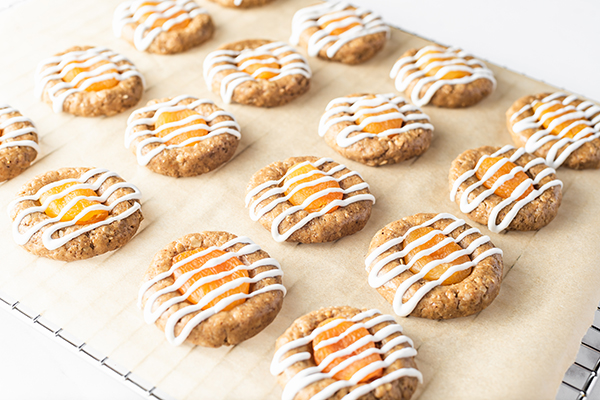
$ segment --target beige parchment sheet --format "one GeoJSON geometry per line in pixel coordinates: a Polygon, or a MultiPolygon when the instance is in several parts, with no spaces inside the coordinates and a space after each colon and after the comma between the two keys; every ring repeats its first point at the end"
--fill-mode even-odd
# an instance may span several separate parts
{"type": "MultiPolygon", "coordinates": [[[[436,129],[432,147],[418,159],[374,169],[342,158],[317,135],[318,120],[332,98],[359,92],[387,93],[396,91],[388,73],[395,60],[407,49],[427,45],[426,41],[395,29],[383,52],[362,66],[348,66],[309,58],[314,75],[309,92],[289,105],[268,110],[226,103],[207,89],[202,77],[202,63],[207,53],[224,43],[247,38],[265,38],[288,41],[292,14],[312,0],[279,0],[267,6],[249,10],[226,9],[205,0],[197,0],[211,13],[218,29],[213,40],[181,55],[161,56],[142,53],[111,33],[112,12],[120,0],[33,0],[0,14],[0,98],[33,119],[41,135],[42,156],[27,172],[0,186],[0,205],[4,209],[23,183],[40,173],[65,166],[96,166],[112,169],[141,189],[145,220],[138,234],[122,250],[86,261],[63,263],[33,256],[13,243],[8,215],[0,212],[0,288],[177,399],[279,399],[281,390],[268,370],[276,338],[298,317],[322,306],[341,305],[376,308],[393,315],[392,307],[367,284],[364,257],[373,234],[389,222],[420,212],[449,212],[466,219],[449,197],[447,178],[450,162],[466,148],[512,143],[505,125],[505,111],[518,97],[554,88],[491,64],[499,85],[489,98],[469,109],[453,110],[424,107],[436,129]],[[33,73],[39,61],[71,46],[88,44],[106,46],[129,57],[146,77],[147,88],[140,106],[153,98],[189,94],[211,99],[237,117],[243,136],[235,159],[216,171],[199,177],[175,179],[155,174],[137,164],[134,155],[122,145],[128,112],[109,118],[84,118],[52,113],[51,108],[34,97],[33,73]],[[140,281],[154,253],[181,235],[205,230],[223,230],[250,237],[281,263],[288,293],[279,317],[259,335],[233,348],[172,347],[158,328],[145,324],[135,303],[140,281]],[[275,242],[264,228],[251,221],[244,206],[245,187],[252,173],[273,161],[301,155],[329,156],[360,172],[378,200],[365,230],[332,244],[302,245],[275,242]]],[[[397,318],[418,349],[418,362],[425,379],[417,394],[420,399],[553,399],[565,370],[574,359],[579,342],[590,322],[600,297],[599,171],[560,170],[558,174],[564,183],[564,198],[559,214],[551,224],[538,232],[495,234],[476,224],[504,253],[505,277],[499,296],[489,308],[475,316],[442,322],[413,318],[397,318]]]]}

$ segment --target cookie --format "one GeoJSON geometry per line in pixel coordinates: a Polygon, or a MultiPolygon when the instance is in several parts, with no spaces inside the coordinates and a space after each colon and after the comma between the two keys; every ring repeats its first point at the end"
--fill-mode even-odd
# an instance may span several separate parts
{"type": "Polygon", "coordinates": [[[54,112],[58,113],[63,111],[74,115],[88,117],[115,115],[137,104],[143,94],[144,86],[143,77],[137,69],[127,58],[104,47],[76,46],[43,61],[38,66],[35,76],[35,91],[37,96],[52,107],[54,112]]]}
{"type": "Polygon", "coordinates": [[[186,235],[170,243],[155,255],[146,273],[139,293],[138,304],[143,311],[145,321],[149,324],[155,324],[164,331],[167,339],[172,345],[179,345],[184,342],[209,347],[218,347],[224,345],[235,345],[256,335],[272,322],[280,310],[286,290],[282,283],[283,272],[278,262],[247,237],[239,237],[226,232],[203,232],[186,235]]]}
{"type": "Polygon", "coordinates": [[[13,221],[12,228],[14,241],[35,255],[63,261],[72,261],[85,259],[118,249],[127,243],[136,232],[143,218],[140,203],[141,193],[135,186],[126,182],[115,173],[101,168],[64,168],[38,175],[24,185],[8,208],[10,217],[13,221]]]}
{"type": "Polygon", "coordinates": [[[390,73],[390,77],[395,80],[395,85],[397,90],[406,94],[415,105],[422,106],[430,103],[436,106],[452,108],[466,107],[474,105],[490,94],[495,89],[496,83],[491,70],[487,68],[485,64],[464,51],[454,47],[448,48],[438,45],[429,45],[418,50],[412,49],[403,54],[394,65],[390,73]]]}
{"type": "Polygon", "coordinates": [[[283,42],[275,42],[268,40],[245,40],[225,45],[208,55],[204,62],[203,72],[206,83],[213,92],[220,95],[223,101],[227,103],[233,102],[261,107],[273,107],[285,104],[308,91],[311,77],[311,70],[303,56],[298,53],[294,48],[283,42]]]}
{"type": "Polygon", "coordinates": [[[347,1],[332,1],[304,8],[295,13],[292,22],[292,34],[289,42],[295,45],[300,45],[306,49],[311,57],[319,57],[326,60],[336,61],[351,65],[363,63],[371,58],[382,49],[390,35],[390,29],[379,16],[366,9],[353,7],[347,1]]]}
{"type": "Polygon", "coordinates": [[[131,149],[136,156],[139,165],[145,166],[154,172],[172,177],[195,176],[212,171],[232,158],[241,138],[239,126],[231,114],[222,110],[211,101],[187,95],[150,101],[146,106],[133,112],[129,118],[125,138],[125,146],[131,149]]]}
{"type": "Polygon", "coordinates": [[[515,143],[519,146],[525,147],[528,152],[544,158],[549,166],[557,168],[562,165],[574,169],[600,168],[600,106],[588,101],[581,100],[576,96],[557,92],[525,96],[516,101],[506,113],[508,129],[515,143]]]}
{"type": "Polygon", "coordinates": [[[325,138],[328,145],[346,158],[371,166],[378,166],[396,163],[421,155],[429,148],[433,134],[433,127],[429,121],[429,117],[418,108],[408,103],[401,97],[390,94],[354,94],[349,96],[335,99],[328,104],[319,124],[319,135],[325,138]]]}
{"type": "Polygon", "coordinates": [[[5,104],[0,104],[0,182],[8,180],[18,175],[28,168],[38,155],[39,151],[38,138],[37,131],[33,123],[30,119],[25,117],[17,110],[5,104]]]}
{"type": "Polygon", "coordinates": [[[228,7],[243,8],[247,8],[265,5],[275,0],[209,0],[216,3],[222,6],[228,7]]]}
{"type": "Polygon", "coordinates": [[[562,182],[556,178],[555,170],[545,164],[544,159],[529,154],[522,148],[516,149],[508,144],[502,148],[487,146],[465,151],[452,162],[449,177],[451,201],[456,201],[463,213],[468,214],[469,218],[476,222],[487,225],[489,230],[496,233],[506,230],[515,230],[524,231],[540,229],[552,221],[556,215],[562,199],[562,182]]]}
{"type": "Polygon", "coordinates": [[[478,229],[470,227],[465,221],[445,212],[438,214],[417,214],[388,224],[375,235],[370,244],[368,254],[365,262],[369,285],[374,288],[389,302],[393,305],[394,312],[400,316],[413,316],[434,319],[446,319],[468,316],[485,309],[498,295],[503,274],[502,251],[494,246],[488,236],[482,235],[478,229]]]}
{"type": "Polygon", "coordinates": [[[249,209],[250,218],[254,221],[259,221],[263,227],[270,231],[274,240],[278,242],[287,241],[291,242],[312,243],[331,242],[360,231],[368,221],[375,198],[369,191],[369,186],[358,173],[328,158],[306,157],[291,157],[284,161],[277,161],[262,169],[253,175],[247,187],[246,205],[249,209]]]}
{"type": "Polygon", "coordinates": [[[211,18],[207,11],[199,6],[192,0],[155,0],[151,1],[134,0],[121,3],[115,11],[113,21],[114,36],[123,38],[135,46],[136,50],[159,54],[173,54],[183,52],[199,45],[210,39],[214,32],[214,26],[211,18]]]}
{"type": "Polygon", "coordinates": [[[277,377],[279,383],[284,389],[282,398],[299,400],[312,399],[362,399],[405,400],[410,399],[422,377],[414,359],[417,353],[411,339],[403,334],[402,327],[389,315],[382,314],[377,310],[360,310],[352,306],[322,308],[297,319],[276,342],[276,350],[271,366],[271,373],[277,377]]]}

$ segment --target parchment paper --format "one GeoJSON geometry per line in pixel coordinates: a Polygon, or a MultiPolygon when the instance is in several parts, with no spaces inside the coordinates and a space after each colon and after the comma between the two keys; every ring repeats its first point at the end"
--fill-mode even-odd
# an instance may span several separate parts
{"type": "MultiPolygon", "coordinates": [[[[292,14],[313,0],[279,0],[267,6],[249,10],[225,9],[207,1],[198,1],[209,10],[218,28],[214,40],[179,56],[159,56],[139,52],[126,42],[112,37],[111,15],[120,0],[34,0],[0,14],[0,98],[34,120],[41,135],[42,157],[22,175],[0,186],[0,205],[5,208],[22,184],[41,172],[65,166],[96,166],[112,169],[142,190],[145,221],[139,233],[122,250],[86,261],[64,263],[35,257],[13,243],[8,215],[0,212],[0,288],[168,393],[180,399],[278,399],[281,391],[268,369],[276,339],[296,317],[323,306],[344,305],[373,308],[392,314],[392,307],[367,284],[363,259],[373,234],[388,222],[419,212],[450,212],[465,218],[449,199],[447,176],[451,161],[466,148],[512,143],[505,125],[505,111],[518,97],[554,88],[490,64],[499,83],[496,91],[480,104],[462,111],[423,107],[435,126],[433,145],[422,157],[398,165],[372,168],[341,158],[317,134],[318,121],[330,99],[358,92],[387,93],[395,91],[388,73],[396,58],[409,48],[423,46],[428,42],[395,29],[385,49],[365,65],[349,66],[309,58],[314,75],[309,93],[288,105],[269,110],[224,103],[203,83],[201,65],[206,54],[222,44],[250,37],[288,41],[292,14]],[[72,45],[104,45],[129,57],[145,75],[147,88],[140,106],[150,99],[187,94],[211,99],[234,114],[241,126],[243,138],[235,158],[217,171],[194,178],[174,179],[155,174],[137,164],[134,155],[122,145],[128,112],[109,118],[82,118],[56,113],[33,96],[33,74],[38,62],[72,45]],[[233,348],[172,347],[158,328],[145,324],[135,303],[140,280],[153,255],[167,243],[185,234],[205,230],[224,230],[251,237],[282,264],[288,293],[280,316],[258,336],[233,348]],[[244,206],[245,187],[252,173],[273,161],[301,155],[329,156],[362,173],[377,199],[371,219],[363,231],[334,243],[314,245],[277,244],[259,224],[251,221],[244,206]]],[[[538,232],[495,234],[476,224],[504,252],[505,278],[499,296],[491,306],[476,316],[441,322],[414,318],[397,318],[418,347],[418,364],[426,378],[418,393],[421,399],[552,399],[567,367],[573,361],[580,340],[591,321],[600,297],[599,253],[600,171],[573,171],[561,169],[558,174],[565,184],[563,202],[556,220],[538,232]]]]}

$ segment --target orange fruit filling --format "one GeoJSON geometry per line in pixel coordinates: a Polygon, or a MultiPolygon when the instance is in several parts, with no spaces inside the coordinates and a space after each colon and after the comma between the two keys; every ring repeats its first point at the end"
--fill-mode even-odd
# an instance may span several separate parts
{"type": "MultiPolygon", "coordinates": [[[[455,252],[463,249],[455,242],[451,242],[428,255],[420,257],[411,267],[410,271],[417,274],[428,264],[433,261],[442,259],[455,252]]],[[[448,263],[443,263],[435,267],[424,276],[424,279],[431,281],[439,279],[449,268],[471,261],[468,256],[464,255],[448,263]]],[[[404,258],[405,264],[408,264],[419,252],[430,248],[441,242],[447,238],[444,234],[438,233],[425,243],[416,247],[407,254],[404,258]]],[[[404,240],[404,248],[410,243],[435,230],[430,227],[421,227],[410,232],[404,240]]],[[[444,281],[441,285],[448,285],[457,283],[468,277],[471,272],[472,268],[456,272],[444,281]]]]}
{"type": "MultiPolygon", "coordinates": [[[[251,75],[261,68],[267,68],[280,69],[280,64],[276,62],[266,63],[262,63],[258,62],[256,63],[247,65],[243,70],[245,72],[251,75]]],[[[237,63],[238,67],[249,60],[265,60],[274,57],[270,55],[257,55],[242,59],[237,63]]],[[[271,79],[279,74],[274,72],[268,71],[263,71],[254,78],[259,79],[271,79]]]]}
{"type": "MultiPolygon", "coordinates": [[[[307,198],[316,193],[329,188],[340,188],[339,183],[332,178],[331,180],[306,187],[297,191],[289,200],[293,205],[298,206],[302,204],[307,198]]],[[[284,180],[284,184],[293,178],[313,171],[319,171],[305,178],[299,180],[291,184],[285,192],[286,196],[297,186],[303,183],[314,181],[326,175],[325,173],[319,170],[310,164],[297,168],[287,175],[284,180]]],[[[340,192],[334,192],[326,194],[310,203],[305,209],[307,212],[315,212],[319,211],[335,200],[341,200],[344,194],[340,192]]],[[[333,212],[339,207],[335,206],[328,212],[333,212]]]]}
{"type": "MultiPolygon", "coordinates": [[[[337,36],[349,30],[354,27],[361,25],[362,24],[358,22],[354,22],[346,26],[342,27],[332,30],[331,35],[337,36]]],[[[333,23],[338,22],[348,17],[341,17],[339,18],[327,21],[320,25],[321,29],[325,29],[328,26],[333,23]]]]}
{"type": "MultiPolygon", "coordinates": [[[[185,282],[178,290],[183,295],[196,282],[202,278],[223,272],[232,270],[238,266],[244,265],[239,258],[234,257],[213,267],[201,269],[185,282]]],[[[248,271],[243,269],[232,273],[220,279],[212,281],[202,285],[188,296],[187,300],[194,304],[198,304],[202,298],[212,291],[231,281],[242,278],[249,277],[248,271]]],[[[214,250],[209,253],[194,259],[176,269],[173,273],[174,278],[177,279],[185,273],[194,270],[199,269],[211,259],[225,255],[226,252],[219,250],[214,250]]],[[[243,283],[235,287],[218,296],[202,308],[202,311],[214,306],[221,300],[230,296],[241,293],[248,294],[250,287],[250,283],[243,283]]],[[[173,258],[173,264],[177,263],[199,252],[206,250],[205,248],[196,248],[196,249],[184,252],[177,255],[173,258]]],[[[228,311],[245,302],[245,299],[240,299],[232,302],[222,310],[228,311]]]]}
{"type": "MultiPolygon", "coordinates": [[[[562,131],[570,125],[578,121],[583,121],[585,123],[579,124],[568,130],[568,132],[562,137],[573,138],[580,132],[588,126],[586,119],[582,117],[574,119],[571,119],[557,125],[552,129],[551,134],[558,136],[560,135],[562,131]]],[[[542,123],[544,128],[548,129],[551,123],[558,118],[576,111],[575,109],[566,109],[566,107],[561,104],[555,104],[540,112],[540,121],[545,114],[556,112],[562,109],[566,110],[563,111],[554,116],[546,118],[542,123]]],[[[532,105],[535,112],[537,109],[546,103],[538,102],[532,105]]],[[[584,137],[590,136],[591,132],[584,137]]]]}
{"type": "MultiPolygon", "coordinates": [[[[336,342],[314,350],[320,342],[336,337],[344,333],[348,329],[356,324],[350,321],[343,321],[336,326],[321,333],[316,336],[312,343],[315,362],[319,364],[328,356],[335,352],[343,350],[365,336],[370,335],[366,328],[361,327],[353,331],[336,342]]],[[[375,353],[355,361],[343,369],[336,373],[333,377],[340,380],[350,380],[356,372],[374,362],[381,361],[381,356],[375,353]]],[[[337,357],[324,368],[323,372],[327,373],[348,358],[355,356],[367,350],[375,347],[374,342],[368,342],[367,344],[359,348],[348,355],[337,357]]],[[[365,383],[375,379],[381,377],[383,373],[383,369],[379,368],[361,379],[358,383],[365,383]]],[[[330,318],[320,323],[317,327],[321,327],[333,321],[342,318],[330,318]]]]}
{"type": "MultiPolygon", "coordinates": [[[[162,138],[170,134],[176,130],[186,127],[196,125],[206,124],[205,119],[197,119],[180,126],[174,126],[158,131],[161,126],[170,123],[182,120],[191,116],[200,114],[195,111],[187,109],[173,112],[164,112],[159,115],[155,124],[154,127],[157,136],[162,138]]],[[[166,142],[167,145],[175,145],[180,144],[189,139],[195,137],[199,137],[207,135],[208,131],[204,129],[198,129],[185,132],[182,133],[173,137],[166,142]]],[[[193,142],[186,145],[186,147],[193,146],[197,143],[193,142]]]]}
{"type": "MultiPolygon", "coordinates": [[[[449,71],[440,78],[439,79],[447,80],[463,78],[472,74],[466,71],[449,71]]],[[[433,57],[426,62],[422,64],[419,68],[423,70],[430,64],[436,62],[441,62],[450,60],[446,57],[441,57],[437,58],[433,57]]],[[[438,66],[432,68],[424,73],[428,76],[433,76],[444,66],[438,66]]],[[[442,52],[438,50],[427,50],[421,57],[431,54],[441,54],[442,52]]],[[[452,66],[466,66],[467,64],[463,62],[460,63],[452,64],[452,66]]]]}
{"type": "MultiPolygon", "coordinates": [[[[396,118],[380,122],[373,122],[366,125],[362,131],[374,134],[378,134],[387,130],[392,129],[398,129],[402,127],[404,121],[400,118],[396,118]]],[[[365,113],[357,117],[356,124],[362,124],[364,120],[370,117],[387,114],[391,113],[398,112],[398,108],[392,108],[381,112],[371,113],[365,113]]],[[[371,109],[375,107],[363,106],[358,108],[357,112],[367,109],[371,109]]],[[[376,98],[374,96],[367,96],[366,99],[376,98]]]]}
{"type": "MultiPolygon", "coordinates": [[[[497,188],[494,193],[503,198],[507,198],[510,197],[514,190],[524,181],[528,179],[527,173],[520,171],[515,174],[515,176],[504,183],[497,188]]],[[[487,180],[483,182],[483,185],[489,189],[493,186],[495,182],[503,176],[510,173],[517,166],[510,161],[508,161],[491,177],[487,180]]],[[[499,161],[506,157],[489,157],[484,160],[476,171],[476,175],[479,180],[481,180],[486,172],[499,161]]],[[[530,184],[529,187],[518,199],[519,200],[523,199],[531,193],[534,185],[530,184]]]]}
{"type": "MultiPolygon", "coordinates": [[[[87,72],[91,71],[101,66],[110,63],[107,61],[101,61],[89,67],[76,67],[69,70],[62,80],[66,82],[70,82],[74,80],[79,73],[87,72]]],[[[119,81],[115,78],[111,78],[97,82],[96,82],[85,88],[84,90],[89,92],[94,91],[99,91],[112,88],[118,85],[119,81]]],[[[97,78],[94,76],[89,78],[84,78],[75,85],[76,89],[80,87],[89,79],[97,78]]],[[[107,74],[114,73],[118,73],[117,69],[109,69],[102,73],[102,75],[107,74]]]]}
{"type": "MultiPolygon", "coordinates": [[[[69,202],[76,197],[81,196],[97,196],[97,193],[91,189],[76,189],[53,201],[49,204],[45,211],[47,215],[53,218],[58,216],[69,202]]],[[[62,222],[71,221],[81,212],[87,207],[102,203],[85,199],[79,199],[61,219],[62,222]]],[[[102,221],[108,217],[108,210],[94,210],[88,212],[75,223],[78,225],[90,224],[102,221]]],[[[42,193],[39,200],[42,204],[51,196],[62,192],[66,189],[78,183],[76,182],[69,182],[62,185],[57,186],[47,191],[42,193]]]]}
{"type": "MultiPolygon", "coordinates": [[[[152,29],[160,27],[169,20],[176,18],[186,12],[182,10],[174,14],[168,18],[159,18],[155,20],[151,27],[152,29]]],[[[182,29],[189,25],[189,19],[172,26],[168,31],[182,29]]],[[[157,1],[147,1],[140,4],[140,5],[136,11],[145,6],[155,6],[161,3],[157,1]]],[[[139,24],[143,23],[149,18],[152,13],[145,13],[138,20],[139,24]]],[[[164,13],[168,11],[168,9],[162,12],[164,13]]]]}

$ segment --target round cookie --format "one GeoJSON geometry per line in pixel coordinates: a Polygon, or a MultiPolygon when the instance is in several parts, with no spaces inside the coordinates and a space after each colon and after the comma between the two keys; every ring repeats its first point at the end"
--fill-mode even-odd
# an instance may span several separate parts
{"type": "Polygon", "coordinates": [[[8,180],[18,175],[28,168],[38,155],[39,151],[38,138],[37,131],[32,122],[29,118],[23,117],[19,111],[7,105],[0,104],[0,182],[8,180]]]}
{"type": "Polygon", "coordinates": [[[319,135],[325,138],[328,145],[346,158],[371,166],[378,166],[396,163],[421,155],[429,148],[433,135],[433,127],[429,121],[429,117],[418,108],[408,103],[401,97],[390,94],[353,94],[349,96],[335,99],[327,105],[325,114],[321,118],[319,126],[319,135]]]}
{"type": "Polygon", "coordinates": [[[379,16],[366,9],[353,7],[347,1],[332,1],[304,8],[296,12],[292,21],[292,35],[290,39],[291,43],[306,48],[310,56],[352,65],[363,63],[371,58],[382,49],[390,35],[390,29],[379,16]]]}
{"type": "Polygon", "coordinates": [[[216,3],[222,6],[228,7],[241,8],[247,8],[264,5],[270,3],[275,0],[209,0],[216,3]]]}
{"type": "Polygon", "coordinates": [[[525,96],[516,101],[506,112],[507,123],[508,129],[516,145],[524,147],[528,152],[544,158],[549,166],[557,168],[563,165],[569,168],[578,169],[600,168],[600,106],[588,101],[581,100],[576,96],[557,92],[525,96]]]}
{"type": "Polygon", "coordinates": [[[135,105],[141,99],[144,88],[143,77],[137,69],[127,58],[104,47],[76,46],[43,61],[38,66],[35,77],[35,91],[37,96],[52,107],[54,112],[58,113],[63,111],[74,115],[88,117],[115,115],[135,105]]]}
{"type": "Polygon", "coordinates": [[[454,47],[448,48],[438,45],[429,45],[418,50],[412,49],[403,54],[394,65],[390,73],[390,77],[395,80],[395,85],[397,90],[405,93],[415,105],[422,106],[430,103],[436,106],[452,108],[468,107],[477,103],[487,96],[494,90],[496,83],[491,70],[487,68],[485,64],[464,51],[454,47]]]}
{"type": "Polygon", "coordinates": [[[118,249],[127,243],[136,232],[143,218],[140,203],[141,193],[135,186],[126,182],[115,173],[105,169],[80,167],[78,168],[63,168],[38,175],[23,186],[16,199],[9,204],[8,210],[13,223],[12,228],[14,240],[28,251],[39,256],[65,261],[72,261],[85,259],[118,249]]]}
{"type": "Polygon", "coordinates": [[[208,55],[203,63],[203,72],[207,86],[227,103],[233,102],[261,107],[276,107],[287,103],[308,91],[311,77],[311,70],[303,56],[298,53],[294,48],[283,42],[275,42],[268,40],[244,40],[222,46],[208,55]]]}
{"type": "Polygon", "coordinates": [[[255,221],[259,221],[261,225],[271,232],[273,239],[279,242],[287,241],[291,242],[312,243],[331,242],[360,231],[368,221],[375,198],[369,191],[369,186],[357,172],[349,170],[346,166],[336,163],[330,158],[306,157],[293,157],[270,164],[253,175],[247,187],[246,204],[249,209],[250,218],[255,221]]]}
{"type": "Polygon", "coordinates": [[[201,44],[210,39],[214,32],[214,26],[210,15],[202,8],[192,0],[155,0],[151,1],[131,0],[120,4],[115,11],[113,21],[114,36],[123,38],[135,46],[136,50],[159,54],[173,54],[183,52],[201,44]]]}
{"type": "Polygon", "coordinates": [[[149,101],[146,106],[133,112],[129,118],[125,138],[125,146],[133,151],[139,164],[147,167],[154,172],[172,177],[195,176],[212,171],[232,158],[240,140],[240,128],[232,115],[222,110],[211,101],[186,95],[149,101]]]}
{"type": "Polygon", "coordinates": [[[494,300],[500,289],[503,271],[502,251],[492,244],[489,237],[482,235],[478,229],[471,227],[462,220],[446,213],[438,214],[418,214],[390,223],[376,233],[371,242],[365,263],[369,278],[369,285],[377,290],[393,307],[395,313],[401,316],[414,316],[432,319],[446,319],[467,316],[483,310],[494,300]],[[430,249],[435,246],[436,250],[432,253],[430,249]]]}
{"type": "Polygon", "coordinates": [[[556,178],[555,170],[547,166],[543,159],[525,152],[523,148],[516,149],[508,144],[502,148],[487,146],[465,151],[452,162],[449,175],[450,199],[458,204],[462,212],[468,215],[473,221],[487,225],[489,230],[496,233],[505,230],[527,231],[540,229],[552,221],[556,215],[562,199],[562,182],[556,178]]]}
{"type": "Polygon", "coordinates": [[[145,322],[155,324],[164,332],[170,344],[179,345],[184,342],[209,347],[218,347],[224,345],[235,345],[256,335],[274,320],[281,308],[285,291],[282,281],[283,273],[279,264],[250,239],[225,232],[207,232],[188,234],[170,243],[156,254],[145,274],[139,294],[139,305],[143,310],[145,322]],[[215,274],[219,274],[219,279],[214,279],[215,274]]]}
{"type": "Polygon", "coordinates": [[[414,359],[417,353],[410,338],[402,334],[402,327],[389,315],[382,314],[377,310],[360,310],[352,306],[322,308],[297,319],[276,342],[276,350],[271,366],[271,373],[277,377],[279,383],[284,389],[284,398],[302,400],[315,398],[332,400],[345,398],[356,399],[406,400],[410,399],[422,377],[414,359]],[[356,343],[360,340],[359,347],[356,343]]]}

